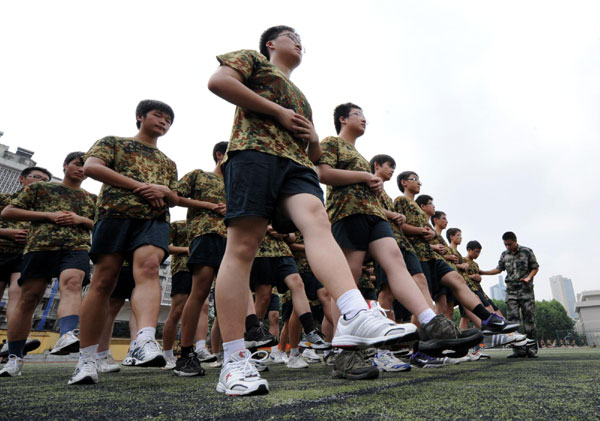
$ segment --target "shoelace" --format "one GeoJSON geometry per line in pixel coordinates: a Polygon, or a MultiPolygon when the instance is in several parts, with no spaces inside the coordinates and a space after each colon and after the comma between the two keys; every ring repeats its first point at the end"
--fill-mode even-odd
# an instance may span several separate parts
{"type": "Polygon", "coordinates": [[[244,377],[255,377],[260,376],[255,366],[256,361],[257,362],[261,363],[267,360],[269,355],[266,351],[259,350],[253,353],[248,353],[248,356],[242,360],[231,362],[229,364],[234,364],[234,368],[238,368],[242,370],[244,377]],[[262,355],[263,357],[259,359],[253,359],[253,357],[258,355],[262,355]]]}
{"type": "Polygon", "coordinates": [[[387,312],[391,311],[383,308],[378,301],[372,301],[370,304],[370,310],[375,314],[379,316],[385,317],[387,320],[387,312]]]}

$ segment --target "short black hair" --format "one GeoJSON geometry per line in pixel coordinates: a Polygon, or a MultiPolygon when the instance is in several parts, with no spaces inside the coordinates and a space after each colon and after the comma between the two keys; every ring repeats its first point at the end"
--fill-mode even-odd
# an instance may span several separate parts
{"type": "Polygon", "coordinates": [[[404,188],[402,185],[401,181],[405,181],[409,179],[412,175],[414,175],[418,177],[417,173],[413,171],[404,171],[397,176],[397,184],[401,192],[404,193],[404,188]]]}
{"type": "Polygon", "coordinates": [[[20,176],[25,177],[26,177],[33,171],[37,171],[42,172],[46,174],[50,180],[52,179],[52,175],[47,169],[40,167],[35,166],[26,168],[21,172],[20,176]]]}
{"type": "Polygon", "coordinates": [[[217,156],[217,152],[221,152],[223,155],[227,152],[228,142],[226,141],[221,141],[223,142],[219,142],[214,146],[213,151],[213,158],[216,164],[218,161],[217,156]]]}
{"type": "Polygon", "coordinates": [[[424,206],[428,204],[429,201],[433,201],[433,199],[431,196],[424,194],[422,194],[415,199],[416,203],[420,206],[424,206]]]}
{"type": "Polygon", "coordinates": [[[503,241],[510,240],[516,241],[517,239],[517,238],[514,232],[508,231],[503,234],[502,239],[503,241]]]}
{"type": "Polygon", "coordinates": [[[270,53],[266,43],[275,39],[279,36],[282,32],[287,31],[291,32],[297,36],[298,36],[293,28],[288,26],[282,25],[278,25],[280,26],[276,26],[269,28],[263,32],[260,38],[259,45],[259,50],[266,58],[270,60],[270,53]]]}
{"type": "Polygon", "coordinates": [[[434,221],[435,219],[439,219],[443,216],[447,214],[446,213],[442,211],[436,210],[431,218],[431,221],[432,225],[435,225],[434,221]]]}
{"type": "Polygon", "coordinates": [[[149,99],[140,101],[136,108],[136,125],[139,130],[141,126],[141,122],[137,120],[137,117],[141,116],[144,118],[148,112],[155,110],[166,113],[170,116],[172,125],[174,118],[174,113],[171,107],[167,104],[163,102],[156,100],[152,100],[149,99]]]}
{"type": "Polygon", "coordinates": [[[361,107],[353,103],[347,102],[348,103],[341,104],[336,107],[334,111],[334,124],[337,134],[339,134],[341,130],[341,126],[340,117],[348,118],[351,109],[358,109],[362,111],[361,107]]]}
{"type": "Polygon", "coordinates": [[[446,232],[446,237],[449,242],[451,241],[451,237],[455,236],[457,233],[462,232],[459,228],[448,228],[446,232]]]}
{"type": "Polygon", "coordinates": [[[375,163],[379,164],[380,166],[386,163],[387,161],[395,170],[396,164],[396,163],[394,159],[390,156],[385,154],[378,154],[373,157],[370,161],[370,166],[372,174],[373,173],[375,173],[375,163]]]}
{"type": "Polygon", "coordinates": [[[72,161],[76,159],[80,159],[83,163],[83,156],[86,154],[83,152],[78,151],[76,152],[72,152],[67,155],[63,163],[63,165],[67,165],[72,161]]]}
{"type": "Polygon", "coordinates": [[[474,240],[473,240],[468,242],[466,247],[468,251],[469,250],[477,250],[477,249],[481,250],[482,248],[482,246],[478,241],[474,240]]]}

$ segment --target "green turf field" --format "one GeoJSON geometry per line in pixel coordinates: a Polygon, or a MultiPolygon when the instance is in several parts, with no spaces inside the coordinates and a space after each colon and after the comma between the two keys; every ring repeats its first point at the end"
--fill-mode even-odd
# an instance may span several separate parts
{"type": "Polygon", "coordinates": [[[128,419],[132,418],[272,420],[295,419],[307,420],[316,419],[440,419],[563,419],[586,420],[600,418],[600,350],[588,349],[564,350],[542,350],[538,359],[509,360],[505,358],[509,351],[491,351],[492,359],[436,369],[413,369],[410,373],[384,374],[377,380],[352,382],[330,379],[331,368],[316,363],[303,370],[290,370],[280,366],[273,367],[263,376],[270,382],[271,394],[257,397],[227,397],[215,391],[218,369],[208,369],[205,377],[179,378],[158,369],[125,368],[119,373],[101,375],[99,385],[66,386],[75,363],[26,364],[21,378],[0,378],[0,419],[128,419]]]}

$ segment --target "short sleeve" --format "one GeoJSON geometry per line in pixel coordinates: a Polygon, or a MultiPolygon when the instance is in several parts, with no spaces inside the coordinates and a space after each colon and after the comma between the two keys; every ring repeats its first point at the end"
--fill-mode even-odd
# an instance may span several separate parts
{"type": "Polygon", "coordinates": [[[177,234],[177,224],[175,223],[171,223],[170,226],[170,230],[168,243],[171,245],[172,244],[174,244],[174,239],[176,238],[177,234]]]}
{"type": "Polygon", "coordinates": [[[225,65],[238,71],[243,76],[244,80],[249,79],[253,72],[255,62],[257,58],[257,52],[250,50],[240,50],[238,51],[232,52],[217,56],[217,59],[221,65],[225,65]]]}
{"type": "Polygon", "coordinates": [[[530,270],[539,268],[539,265],[535,256],[532,250],[529,250],[529,255],[528,260],[529,268],[530,270]]]}
{"type": "Polygon", "coordinates": [[[336,138],[332,137],[326,137],[321,143],[322,154],[318,161],[317,160],[317,165],[326,164],[336,169],[338,162],[338,153],[339,147],[336,138]]]}
{"type": "Polygon", "coordinates": [[[108,167],[113,168],[115,159],[115,137],[106,137],[97,141],[85,155],[84,157],[84,161],[91,157],[102,159],[108,167]]]}
{"type": "Polygon", "coordinates": [[[11,201],[10,204],[18,208],[23,209],[32,210],[34,206],[40,184],[39,182],[36,182],[24,187],[11,201]]]}
{"type": "Polygon", "coordinates": [[[171,179],[170,177],[168,188],[172,191],[177,192],[178,190],[178,184],[179,184],[176,164],[172,161],[171,179]]]}
{"type": "Polygon", "coordinates": [[[196,174],[195,170],[184,175],[181,180],[178,181],[177,192],[179,196],[187,198],[191,197],[194,184],[195,184],[196,174]]]}
{"type": "Polygon", "coordinates": [[[503,252],[498,263],[497,268],[498,270],[502,271],[506,270],[505,264],[504,261],[505,252],[503,252]]]}

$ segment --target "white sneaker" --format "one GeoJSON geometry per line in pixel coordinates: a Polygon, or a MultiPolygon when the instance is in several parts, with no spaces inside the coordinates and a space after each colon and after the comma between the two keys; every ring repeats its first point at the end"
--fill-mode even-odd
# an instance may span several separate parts
{"type": "Polygon", "coordinates": [[[305,348],[301,355],[307,363],[319,363],[323,360],[322,359],[313,349],[307,348],[305,348]]]}
{"type": "Polygon", "coordinates": [[[209,364],[209,367],[215,368],[219,368],[223,366],[223,359],[224,355],[222,352],[215,355],[217,356],[217,360],[214,362],[209,364]]]}
{"type": "Polygon", "coordinates": [[[95,361],[87,361],[83,362],[80,360],[73,374],[68,382],[69,385],[76,384],[93,384],[98,383],[98,373],[96,363],[95,361]]]}
{"type": "Polygon", "coordinates": [[[201,349],[199,348],[195,350],[196,355],[198,359],[199,359],[201,363],[206,363],[213,362],[217,360],[217,356],[214,354],[212,354],[206,347],[201,349]]]}
{"type": "Polygon", "coordinates": [[[132,350],[131,345],[130,348],[129,347],[128,352],[125,359],[121,362],[121,365],[129,367],[131,366],[135,366],[136,365],[136,361],[134,357],[133,359],[132,352],[132,350]]]}
{"type": "Polygon", "coordinates": [[[308,368],[308,364],[301,355],[296,355],[298,356],[290,356],[288,362],[286,366],[288,368],[295,369],[308,368]]]}
{"type": "Polygon", "coordinates": [[[379,371],[394,372],[411,371],[411,365],[395,357],[389,350],[385,352],[376,354],[373,358],[373,365],[379,369],[379,371]]]}
{"type": "Polygon", "coordinates": [[[348,348],[362,348],[375,347],[379,348],[400,343],[415,342],[418,338],[417,326],[409,323],[405,324],[397,324],[386,317],[384,313],[377,306],[368,310],[362,310],[355,315],[352,319],[346,320],[344,316],[340,317],[332,343],[333,347],[348,348]]]}
{"type": "Polygon", "coordinates": [[[238,396],[245,395],[260,395],[269,393],[268,383],[264,378],[263,380],[251,361],[252,354],[247,350],[243,350],[233,354],[221,369],[219,381],[216,390],[221,393],[238,396]]]}
{"type": "Polygon", "coordinates": [[[138,341],[135,346],[131,351],[132,356],[135,360],[135,365],[142,367],[165,367],[166,362],[161,350],[160,346],[154,338],[147,338],[144,340],[138,341]]]}
{"type": "Polygon", "coordinates": [[[271,352],[268,360],[267,360],[269,364],[287,364],[288,360],[287,354],[280,350],[276,350],[271,352]]]}
{"type": "Polygon", "coordinates": [[[0,377],[14,377],[21,376],[21,373],[23,365],[23,360],[15,355],[9,355],[8,361],[0,371],[0,377]]]}
{"type": "Polygon", "coordinates": [[[71,353],[79,351],[79,337],[78,339],[79,329],[73,329],[75,330],[66,333],[61,336],[52,349],[48,354],[55,355],[68,355],[71,353]]]}
{"type": "Polygon", "coordinates": [[[118,364],[116,364],[113,357],[110,353],[103,358],[96,360],[97,370],[101,373],[106,373],[119,372],[120,368],[118,364]]]}
{"type": "Polygon", "coordinates": [[[172,370],[175,368],[177,360],[177,358],[173,355],[174,356],[165,357],[166,362],[165,366],[162,367],[162,370],[172,370]]]}

